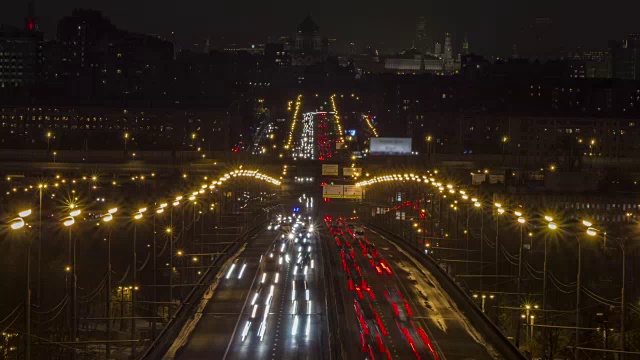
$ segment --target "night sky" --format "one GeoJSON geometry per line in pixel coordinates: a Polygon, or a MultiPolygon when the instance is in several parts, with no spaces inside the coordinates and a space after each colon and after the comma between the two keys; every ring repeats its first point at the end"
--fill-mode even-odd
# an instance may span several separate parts
{"type": "MultiPolygon", "coordinates": [[[[342,44],[352,41],[361,46],[370,45],[383,49],[399,49],[411,46],[418,16],[427,16],[431,35],[442,43],[447,30],[454,35],[454,49],[458,50],[463,34],[467,33],[472,51],[485,55],[501,55],[508,54],[517,34],[537,17],[550,17],[557,27],[558,37],[569,49],[606,49],[608,39],[620,39],[630,32],[640,32],[640,0],[613,0],[596,2],[592,0],[579,1],[569,0],[510,1],[506,0],[462,0],[454,1],[432,0],[419,1],[415,0],[372,1],[354,0],[293,1],[289,0],[268,1],[136,0],[63,0],[40,1],[36,5],[41,30],[51,39],[54,35],[56,21],[76,7],[92,8],[102,11],[119,28],[145,33],[166,35],[175,30],[178,40],[183,44],[196,42],[210,36],[213,46],[236,42],[243,44],[250,42],[263,43],[272,38],[292,34],[296,26],[307,14],[311,14],[320,27],[323,36],[337,39],[342,44]]],[[[0,23],[21,25],[26,13],[27,0],[4,0],[0,13],[0,23]]]]}

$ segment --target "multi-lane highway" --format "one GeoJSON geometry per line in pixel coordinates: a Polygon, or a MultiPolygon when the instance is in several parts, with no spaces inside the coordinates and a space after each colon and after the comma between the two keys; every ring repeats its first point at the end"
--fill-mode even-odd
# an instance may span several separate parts
{"type": "Polygon", "coordinates": [[[335,301],[334,305],[341,318],[341,342],[345,358],[405,359],[490,359],[499,357],[486,346],[483,338],[467,321],[464,316],[427,270],[385,236],[365,227],[355,218],[350,218],[353,205],[343,204],[334,205],[323,204],[328,230],[321,238],[330,248],[329,266],[334,272],[335,301]]]}
{"type": "Polygon", "coordinates": [[[323,260],[320,255],[315,230],[305,214],[303,222],[296,226],[296,221],[283,227],[288,230],[274,229],[263,231],[250,242],[245,250],[224,271],[224,276],[185,346],[177,352],[177,359],[321,359],[326,357],[330,348],[326,324],[326,299],[322,282],[323,260]]]}
{"type": "Polygon", "coordinates": [[[327,359],[336,357],[350,359],[485,359],[498,358],[431,275],[419,262],[383,235],[363,226],[358,219],[352,217],[354,204],[322,204],[321,210],[309,211],[309,199],[304,198],[300,223],[279,224],[278,228],[266,229],[249,241],[245,250],[224,268],[222,279],[184,347],[179,350],[176,357],[182,359],[327,359]]]}

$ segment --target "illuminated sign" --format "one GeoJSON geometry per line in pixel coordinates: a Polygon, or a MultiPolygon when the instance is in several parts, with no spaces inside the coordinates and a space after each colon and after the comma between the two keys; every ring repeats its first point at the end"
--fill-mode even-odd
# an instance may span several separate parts
{"type": "Polygon", "coordinates": [[[411,155],[412,149],[411,138],[389,138],[378,137],[370,139],[370,149],[369,151],[371,155],[411,155]]]}

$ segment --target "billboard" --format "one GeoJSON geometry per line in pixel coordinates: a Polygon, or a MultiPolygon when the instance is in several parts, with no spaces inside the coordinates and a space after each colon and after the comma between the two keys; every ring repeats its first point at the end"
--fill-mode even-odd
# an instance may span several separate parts
{"type": "Polygon", "coordinates": [[[363,195],[363,188],[355,185],[330,185],[328,184],[323,186],[323,198],[333,198],[356,199],[362,199],[363,195]]]}
{"type": "Polygon", "coordinates": [[[362,199],[363,192],[363,188],[355,185],[343,185],[343,197],[347,199],[362,199]]]}
{"type": "Polygon", "coordinates": [[[322,175],[334,176],[338,176],[339,174],[339,169],[337,164],[322,164],[322,175]]]}
{"type": "Polygon", "coordinates": [[[343,185],[331,185],[327,184],[323,186],[323,197],[326,198],[343,198],[343,185]]]}
{"type": "Polygon", "coordinates": [[[362,168],[356,168],[346,167],[344,168],[343,169],[343,176],[347,177],[348,176],[354,177],[355,176],[360,176],[362,173],[362,168]]]}
{"type": "Polygon", "coordinates": [[[373,155],[411,155],[412,148],[411,144],[412,140],[411,138],[401,138],[378,137],[370,139],[370,147],[369,152],[373,155]]]}

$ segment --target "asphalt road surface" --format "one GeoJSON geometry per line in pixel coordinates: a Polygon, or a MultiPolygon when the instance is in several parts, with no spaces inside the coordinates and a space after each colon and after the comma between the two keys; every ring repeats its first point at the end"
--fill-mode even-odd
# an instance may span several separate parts
{"type": "MultiPolygon", "coordinates": [[[[365,240],[361,241],[354,238],[343,225],[339,230],[345,234],[329,234],[327,230],[322,238],[329,244],[330,258],[329,266],[335,271],[337,312],[341,314],[341,341],[343,348],[343,357],[350,358],[401,359],[486,359],[500,358],[487,348],[481,335],[477,333],[427,270],[383,235],[365,227],[365,240]],[[361,334],[365,332],[363,322],[368,329],[369,335],[363,344],[361,334]],[[360,284],[360,291],[349,285],[349,279],[360,284]],[[343,254],[346,261],[342,264],[343,254]],[[367,306],[370,310],[364,311],[367,306]]],[[[331,216],[334,221],[340,217],[349,217],[352,211],[349,204],[325,204],[321,214],[331,216]]],[[[357,227],[361,226],[357,219],[346,220],[357,227]]]]}
{"type": "MultiPolygon", "coordinates": [[[[344,223],[331,234],[324,216],[331,216],[333,220],[352,215],[354,203],[321,203],[321,210],[303,208],[304,216],[311,216],[315,231],[310,238],[290,239],[288,231],[263,231],[253,238],[231,267],[222,270],[225,274],[187,343],[177,354],[178,359],[441,359],[493,359],[481,335],[476,332],[427,270],[390,240],[370,229],[364,228],[364,239],[358,241],[344,223]]],[[[346,221],[357,227],[361,226],[356,218],[346,221]]]]}
{"type": "Polygon", "coordinates": [[[261,231],[248,245],[232,266],[226,268],[224,276],[187,343],[175,356],[180,359],[329,359],[329,337],[327,333],[326,300],[322,274],[324,270],[317,237],[289,239],[288,232],[277,231],[261,231]]]}

